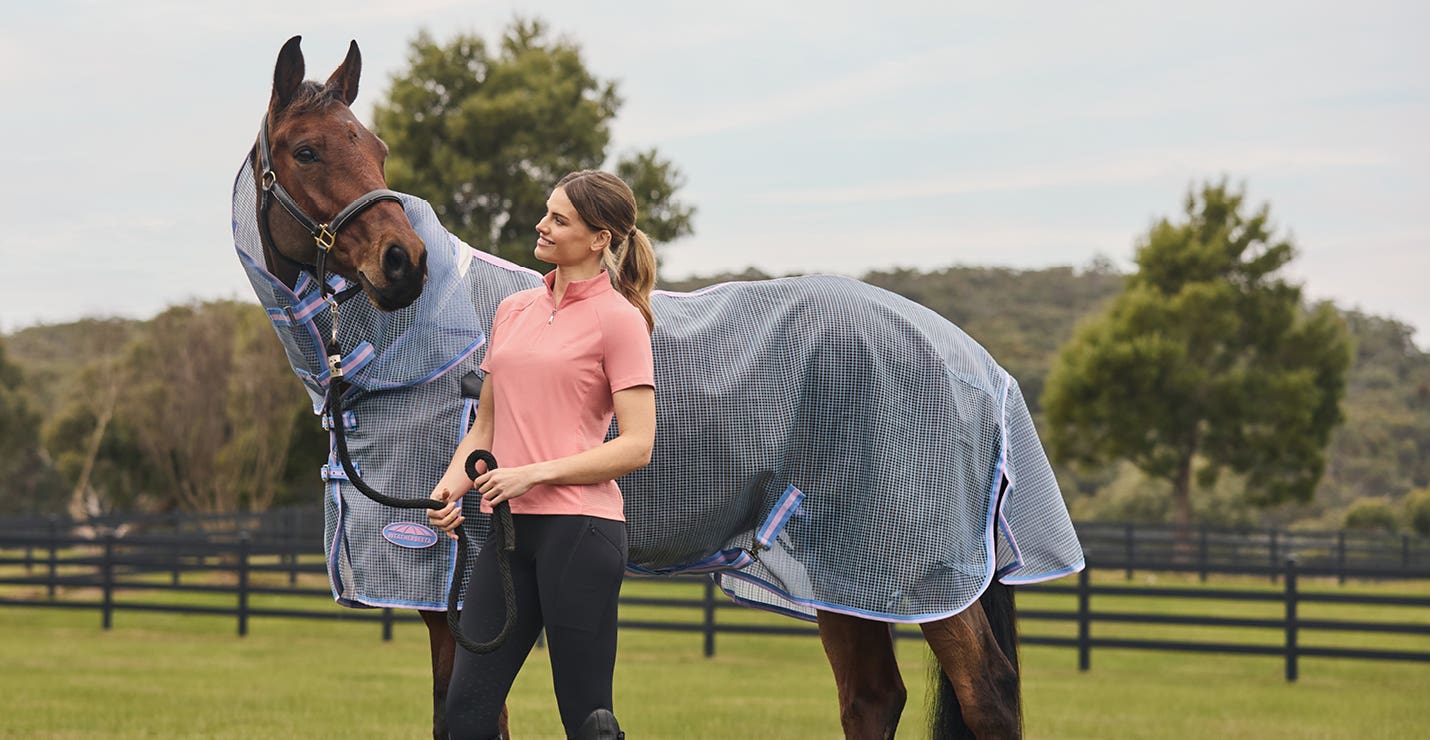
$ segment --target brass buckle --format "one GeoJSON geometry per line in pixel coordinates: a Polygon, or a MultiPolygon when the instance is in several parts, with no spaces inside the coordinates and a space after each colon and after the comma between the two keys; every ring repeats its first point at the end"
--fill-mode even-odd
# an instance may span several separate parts
{"type": "Polygon", "coordinates": [[[753,531],[751,537],[751,546],[745,550],[757,563],[760,559],[760,552],[763,550],[768,550],[769,548],[762,545],[758,540],[753,531]]]}
{"type": "Polygon", "coordinates": [[[318,233],[313,236],[318,247],[324,251],[329,251],[334,246],[336,234],[328,229],[328,224],[320,224],[318,233]]]}

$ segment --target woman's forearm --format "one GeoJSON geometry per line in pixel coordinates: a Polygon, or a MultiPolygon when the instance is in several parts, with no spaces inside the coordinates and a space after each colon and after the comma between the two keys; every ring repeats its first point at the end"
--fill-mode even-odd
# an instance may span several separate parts
{"type": "Polygon", "coordinates": [[[637,434],[622,434],[597,447],[566,457],[534,464],[540,482],[547,484],[589,485],[614,480],[649,464],[653,445],[650,441],[639,439],[637,434]]]}

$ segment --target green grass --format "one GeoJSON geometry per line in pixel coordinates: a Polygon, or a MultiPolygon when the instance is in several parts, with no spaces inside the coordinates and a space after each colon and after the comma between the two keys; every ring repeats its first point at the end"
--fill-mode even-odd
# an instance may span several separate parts
{"type": "MultiPolygon", "coordinates": [[[[421,738],[430,726],[430,678],[425,630],[419,623],[399,622],[392,642],[382,642],[376,623],[255,618],[247,638],[237,638],[234,618],[118,611],[113,631],[101,631],[98,611],[0,607],[0,737],[332,737],[421,738]]],[[[1092,654],[1092,671],[1079,673],[1074,650],[1031,646],[1023,650],[1025,711],[1028,735],[1035,738],[1393,738],[1422,736],[1429,720],[1430,664],[1303,659],[1300,682],[1287,684],[1280,658],[1100,649],[1092,654]]],[[[634,738],[839,737],[834,685],[817,638],[718,635],[716,658],[703,658],[699,633],[622,632],[616,677],[617,715],[634,738]]],[[[510,697],[513,730],[522,738],[560,737],[546,654],[539,649],[532,654],[510,697]]],[[[1096,598],[1093,610],[1276,616],[1280,605],[1153,598],[1096,598]]],[[[1278,631],[1097,624],[1093,635],[1277,643],[1278,631]]],[[[917,640],[899,640],[899,656],[910,695],[899,737],[922,738],[927,651],[917,640]]],[[[1307,604],[1321,618],[1430,623],[1430,609],[1307,604]]],[[[1430,637],[1325,633],[1303,635],[1303,644],[1352,645],[1430,651],[1430,637]]],[[[232,606],[234,597],[211,594],[124,591],[120,603],[177,601],[232,606]]],[[[1026,589],[1018,597],[1026,608],[1072,610],[1073,598],[1026,589]]],[[[1304,588],[1333,592],[1406,593],[1405,585],[1307,583],[1304,588]]],[[[338,610],[321,599],[263,595],[254,605],[338,610]]],[[[626,586],[629,594],[695,596],[700,588],[636,582],[626,586]]],[[[795,621],[746,610],[721,610],[720,620],[795,625],[795,621]]],[[[699,615],[647,607],[622,610],[626,619],[699,619],[699,615]]],[[[1027,634],[1071,635],[1071,623],[1027,621],[1027,634]]],[[[1272,589],[1264,580],[1213,579],[1210,588],[1272,589]]],[[[1162,577],[1157,584],[1197,588],[1195,580],[1162,577]]],[[[1412,593],[1430,595],[1430,584],[1419,584],[1412,593]]],[[[0,587],[0,595],[15,596],[17,587],[0,587]]],[[[304,586],[322,582],[304,575],[304,586]]]]}

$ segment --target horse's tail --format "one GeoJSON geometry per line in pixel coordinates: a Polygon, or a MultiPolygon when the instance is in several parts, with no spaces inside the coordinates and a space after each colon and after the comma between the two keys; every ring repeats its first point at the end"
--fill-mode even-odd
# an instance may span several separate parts
{"type": "MultiPolygon", "coordinates": [[[[1010,709],[1016,713],[1018,728],[1022,727],[1020,672],[1018,654],[1018,638],[1013,587],[1000,583],[995,577],[977,602],[983,609],[996,643],[1013,668],[1012,676],[1002,676],[1003,682],[1012,682],[998,687],[1002,695],[1011,697],[1015,704],[1010,709]]],[[[976,736],[964,721],[960,704],[949,679],[936,659],[932,666],[932,679],[937,685],[931,708],[931,737],[937,740],[974,740],[976,736]]]]}

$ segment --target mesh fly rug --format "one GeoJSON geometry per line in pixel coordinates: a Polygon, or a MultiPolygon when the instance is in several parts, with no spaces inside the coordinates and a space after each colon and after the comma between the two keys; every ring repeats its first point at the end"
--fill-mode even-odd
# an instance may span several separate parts
{"type": "MultiPolygon", "coordinates": [[[[993,577],[1014,585],[1056,578],[1083,568],[1082,551],[1018,385],[977,343],[941,316],[894,293],[849,278],[820,275],[720,285],[690,293],[654,293],[657,432],[651,465],[620,479],[629,529],[632,574],[712,573],[726,594],[743,603],[808,619],[820,608],[887,621],[921,622],[958,613],[979,596],[993,577]]],[[[347,370],[344,428],[358,473],[391,497],[427,497],[474,416],[484,335],[503,297],[540,284],[539,274],[474,250],[443,229],[427,202],[404,194],[402,206],[428,251],[428,282],[419,300],[403,310],[381,313],[356,291],[341,306],[339,341],[347,370]]],[[[431,533],[423,510],[395,510],[372,503],[351,485],[332,451],[321,475],[325,483],[325,550],[334,597],[344,605],[444,609],[455,560],[453,541],[431,533]]],[[[310,275],[290,290],[266,271],[256,224],[256,193],[250,167],[241,169],[233,191],[233,226],[238,256],[318,414],[329,379],[321,347],[331,319],[310,275]]],[[[469,495],[466,526],[474,544],[484,542],[488,523],[469,495]]],[[[330,282],[340,292],[352,287],[335,275],[330,282]]]]}

